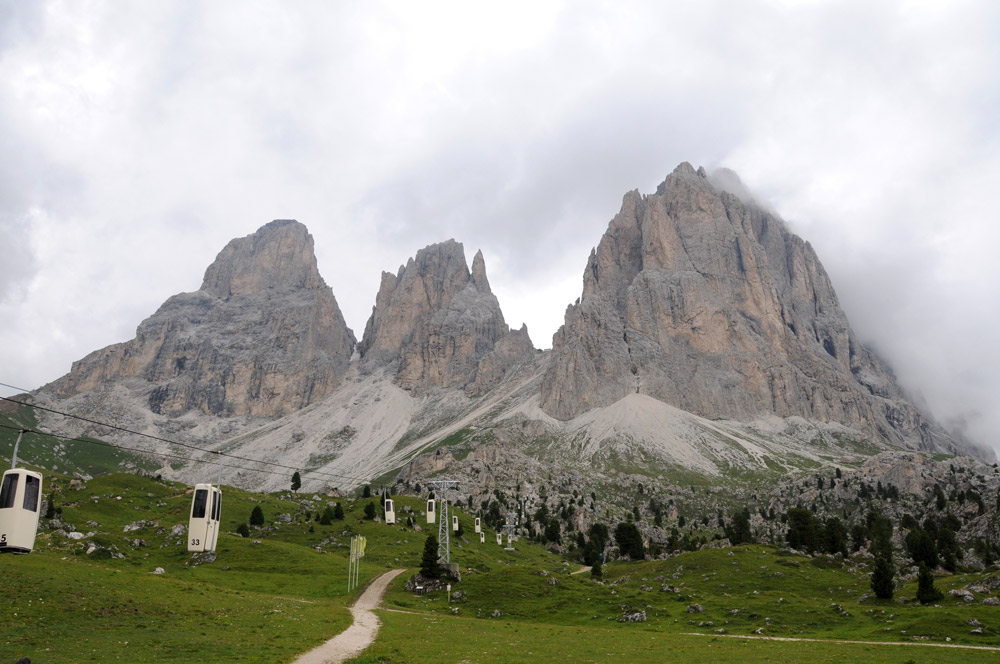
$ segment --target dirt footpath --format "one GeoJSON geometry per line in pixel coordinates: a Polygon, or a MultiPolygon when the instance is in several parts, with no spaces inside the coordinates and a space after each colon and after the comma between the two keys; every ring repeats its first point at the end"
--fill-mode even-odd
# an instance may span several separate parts
{"type": "Polygon", "coordinates": [[[350,627],[340,634],[295,660],[294,664],[338,664],[349,658],[356,656],[363,650],[373,643],[378,631],[379,623],[378,619],[372,611],[379,605],[390,581],[406,570],[396,569],[385,573],[378,577],[369,585],[351,608],[354,621],[350,627]]]}

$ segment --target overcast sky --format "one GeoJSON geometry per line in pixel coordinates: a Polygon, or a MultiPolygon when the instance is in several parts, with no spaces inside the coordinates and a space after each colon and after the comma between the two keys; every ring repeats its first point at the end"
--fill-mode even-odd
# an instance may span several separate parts
{"type": "Polygon", "coordinates": [[[225,244],[276,218],[298,218],[314,235],[320,270],[358,337],[374,303],[382,269],[393,272],[423,245],[452,238],[464,243],[468,260],[480,247],[509,325],[527,323],[536,346],[549,348],[566,306],[581,294],[584,263],[629,189],[650,193],[678,163],[732,168],[758,197],[818,250],[855,331],[892,365],[904,386],[939,418],[998,448],[1000,426],[1000,262],[994,256],[1000,243],[1000,2],[611,2],[399,3],[263,2],[32,2],[0,0],[0,381],[32,389],[58,377],[87,352],[134,337],[135,327],[172,294],[199,288],[205,269],[225,244]]]}

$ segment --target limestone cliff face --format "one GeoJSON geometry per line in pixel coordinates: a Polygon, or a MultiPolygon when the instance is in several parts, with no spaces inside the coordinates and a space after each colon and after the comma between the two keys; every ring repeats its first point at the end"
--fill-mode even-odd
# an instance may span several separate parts
{"type": "Polygon", "coordinates": [[[567,309],[564,324],[553,338],[553,359],[542,383],[541,405],[548,414],[568,420],[593,407],[611,404],[630,393],[646,394],[703,417],[748,420],[761,415],[800,416],[859,428],[888,442],[920,449],[957,450],[956,443],[924,418],[900,391],[890,370],[860,343],[848,325],[829,279],[810,245],[786,230],[782,220],[713,184],[705,172],[683,163],[649,197],[631,191],[586,264],[582,299],[567,309]]]}
{"type": "Polygon", "coordinates": [[[303,225],[290,219],[270,222],[250,236],[230,241],[207,270],[200,290],[171,297],[153,315],[141,323],[133,340],[96,351],[74,364],[70,373],[45,388],[65,397],[96,389],[109,382],[130,379],[130,386],[148,392],[148,406],[154,413],[177,415],[192,409],[216,416],[248,415],[270,417],[292,412],[328,395],[339,383],[348,365],[355,341],[353,333],[348,329],[332,292],[318,273],[311,236],[303,225]]]}
{"type": "Polygon", "coordinates": [[[423,248],[394,274],[384,272],[374,308],[359,346],[364,371],[386,366],[393,372],[398,385],[410,390],[433,386],[462,388],[470,395],[477,395],[497,384],[511,366],[535,353],[525,326],[517,332],[509,329],[487,279],[482,253],[477,251],[470,273],[461,243],[450,240],[423,248]]]}

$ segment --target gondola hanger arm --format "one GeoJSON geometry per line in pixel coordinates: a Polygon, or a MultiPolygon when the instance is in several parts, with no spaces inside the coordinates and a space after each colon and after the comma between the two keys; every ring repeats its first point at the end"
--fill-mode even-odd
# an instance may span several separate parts
{"type": "Polygon", "coordinates": [[[17,457],[19,448],[22,438],[23,434],[32,431],[29,429],[25,429],[23,428],[19,430],[18,436],[15,443],[13,452],[11,469],[16,468],[17,464],[17,457]]]}

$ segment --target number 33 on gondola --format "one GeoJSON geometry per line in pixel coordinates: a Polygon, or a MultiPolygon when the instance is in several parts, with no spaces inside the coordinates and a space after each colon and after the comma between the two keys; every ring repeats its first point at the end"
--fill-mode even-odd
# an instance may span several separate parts
{"type": "Polygon", "coordinates": [[[218,538],[221,507],[221,493],[220,489],[209,484],[196,484],[194,492],[190,516],[188,534],[188,552],[215,552],[218,538]]]}

